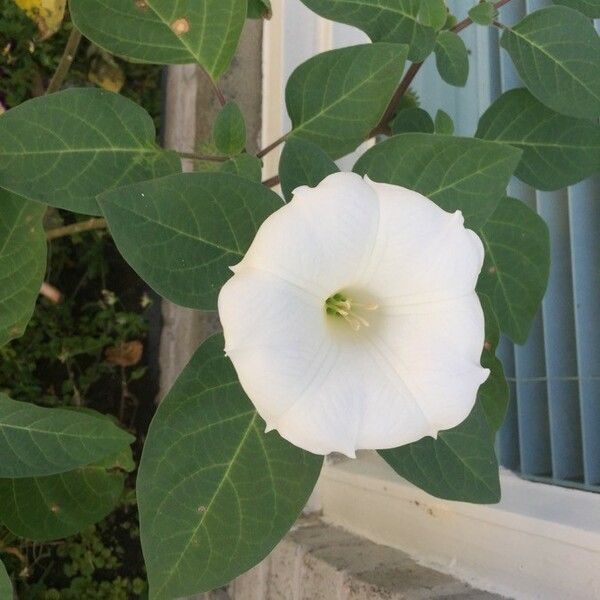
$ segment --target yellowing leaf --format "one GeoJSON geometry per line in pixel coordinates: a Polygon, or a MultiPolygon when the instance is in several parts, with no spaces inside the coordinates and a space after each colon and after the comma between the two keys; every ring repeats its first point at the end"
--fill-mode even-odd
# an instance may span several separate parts
{"type": "Polygon", "coordinates": [[[88,80],[98,86],[110,92],[119,93],[125,83],[125,74],[119,65],[112,61],[107,61],[99,56],[92,60],[88,74],[88,80]]]}
{"type": "Polygon", "coordinates": [[[66,4],[66,0],[12,0],[37,24],[40,34],[40,39],[46,39],[55,33],[60,29],[64,16],[66,4]]]}

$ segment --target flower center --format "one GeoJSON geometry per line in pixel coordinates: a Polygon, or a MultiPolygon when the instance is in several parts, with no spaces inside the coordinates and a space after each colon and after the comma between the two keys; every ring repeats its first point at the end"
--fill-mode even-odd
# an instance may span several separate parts
{"type": "Polygon", "coordinates": [[[327,314],[335,317],[344,319],[354,331],[358,331],[362,327],[369,327],[369,321],[359,313],[366,311],[373,311],[377,310],[378,306],[375,302],[358,302],[343,293],[338,292],[326,300],[325,305],[327,314]]]}

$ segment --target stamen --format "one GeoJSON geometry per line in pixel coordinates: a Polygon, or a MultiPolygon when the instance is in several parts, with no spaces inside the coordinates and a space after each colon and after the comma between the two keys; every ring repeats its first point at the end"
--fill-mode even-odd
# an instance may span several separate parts
{"type": "Polygon", "coordinates": [[[369,321],[356,312],[356,307],[368,311],[372,311],[377,310],[378,304],[372,301],[361,303],[355,301],[341,293],[337,293],[326,300],[325,304],[327,314],[334,316],[342,317],[350,326],[354,331],[358,331],[361,326],[370,327],[369,321]]]}

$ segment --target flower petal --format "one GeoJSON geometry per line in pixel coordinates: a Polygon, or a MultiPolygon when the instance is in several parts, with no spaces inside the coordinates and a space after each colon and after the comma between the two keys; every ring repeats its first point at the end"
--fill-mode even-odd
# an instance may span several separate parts
{"type": "Polygon", "coordinates": [[[473,291],[483,263],[484,252],[482,242],[475,233],[465,228],[462,214],[458,211],[453,214],[444,211],[431,201],[418,193],[398,186],[373,182],[367,179],[368,183],[377,193],[380,205],[380,226],[368,274],[355,285],[365,288],[383,304],[413,304],[457,297],[473,291]]]}
{"type": "Polygon", "coordinates": [[[482,308],[477,295],[473,292],[461,298],[412,307],[412,312],[383,309],[380,325],[370,333],[373,342],[397,367],[400,375],[429,421],[430,435],[435,435],[438,431],[451,428],[461,423],[469,414],[476,400],[478,388],[488,377],[489,371],[479,365],[484,342],[484,320],[482,308]]]}
{"type": "Polygon", "coordinates": [[[379,216],[377,197],[372,188],[358,175],[351,173],[336,173],[327,177],[315,188],[302,187],[295,189],[292,201],[274,213],[261,225],[255,239],[243,260],[235,269],[236,273],[244,265],[273,273],[320,296],[324,299],[337,292],[360,271],[364,269],[370,258],[377,231],[379,216]]]}

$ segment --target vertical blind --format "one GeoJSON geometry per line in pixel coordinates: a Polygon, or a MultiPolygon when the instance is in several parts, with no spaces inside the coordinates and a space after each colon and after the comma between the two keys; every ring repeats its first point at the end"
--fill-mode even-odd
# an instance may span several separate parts
{"type": "MultiPolygon", "coordinates": [[[[600,491],[600,181],[599,177],[557,192],[538,192],[516,180],[511,183],[509,193],[539,212],[549,226],[552,246],[550,283],[542,307],[525,346],[514,346],[505,338],[498,349],[510,384],[511,400],[506,421],[498,435],[497,448],[501,464],[525,477],[546,482],[600,491]]],[[[433,115],[440,107],[453,117],[458,135],[473,136],[479,117],[502,92],[522,85],[507,53],[499,47],[499,33],[496,29],[473,25],[460,33],[470,51],[470,76],[464,89],[448,86],[437,74],[434,57],[429,57],[412,87],[419,95],[422,107],[433,115]]],[[[329,24],[312,13],[298,0],[286,0],[281,3],[284,32],[281,50],[282,70],[281,87],[296,66],[317,52],[368,41],[364,34],[350,27],[335,23],[329,24]]],[[[516,23],[528,13],[551,4],[549,0],[512,0],[500,12],[500,21],[508,26],[516,23]]],[[[476,0],[447,0],[459,20],[476,0]]],[[[356,156],[341,161],[344,168],[350,168],[356,156]]],[[[284,114],[282,120],[285,128],[288,116],[284,114]]]]}
{"type": "MultiPolygon", "coordinates": [[[[596,177],[564,190],[549,192],[537,191],[515,180],[509,186],[509,194],[521,200],[540,214],[548,224],[551,241],[551,268],[549,284],[540,313],[534,323],[527,344],[518,347],[503,339],[499,351],[510,384],[511,400],[506,422],[498,434],[497,447],[501,464],[525,477],[546,482],[600,491],[600,178],[596,177]]],[[[453,116],[458,134],[473,135],[480,115],[498,95],[505,91],[522,85],[507,53],[499,47],[499,30],[473,26],[461,33],[471,53],[471,70],[467,86],[461,90],[444,84],[436,74],[434,61],[429,57],[415,85],[423,107],[433,113],[440,107],[453,116]]],[[[501,10],[500,21],[511,26],[528,13],[551,4],[547,0],[514,0],[501,10]]],[[[462,0],[450,0],[450,4],[460,19],[473,3],[462,0]]]]}

